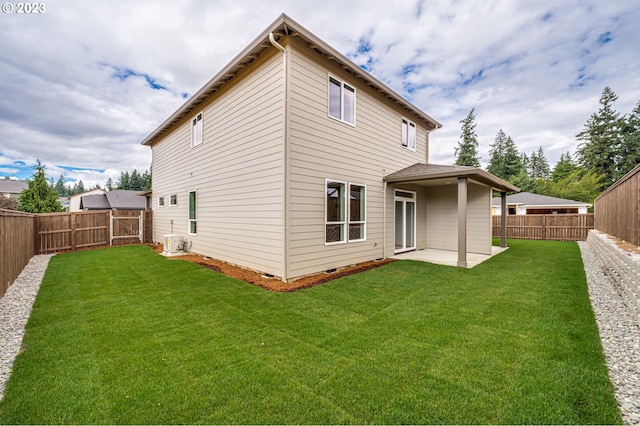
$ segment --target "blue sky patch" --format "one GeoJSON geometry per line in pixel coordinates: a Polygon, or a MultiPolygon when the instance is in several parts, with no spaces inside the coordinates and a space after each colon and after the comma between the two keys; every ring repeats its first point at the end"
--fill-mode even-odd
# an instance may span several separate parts
{"type": "Polygon", "coordinates": [[[128,68],[122,68],[107,64],[103,64],[108,66],[114,70],[111,75],[114,78],[124,81],[130,77],[140,77],[144,78],[147,83],[152,89],[157,90],[168,90],[166,87],[158,83],[156,79],[145,73],[140,73],[128,68]]]}
{"type": "Polygon", "coordinates": [[[547,12],[542,16],[542,20],[543,22],[547,22],[551,20],[554,16],[552,12],[547,12]]]}
{"type": "MultiPolygon", "coordinates": [[[[462,81],[462,85],[467,86],[472,84],[482,79],[484,73],[484,69],[480,69],[479,71],[472,75],[468,78],[462,81]]],[[[464,74],[460,74],[462,75],[460,76],[464,78],[464,74]]]]}
{"type": "Polygon", "coordinates": [[[601,45],[603,45],[608,43],[613,40],[612,39],[611,33],[612,32],[608,31],[604,33],[599,35],[598,39],[598,43],[601,45]]]}

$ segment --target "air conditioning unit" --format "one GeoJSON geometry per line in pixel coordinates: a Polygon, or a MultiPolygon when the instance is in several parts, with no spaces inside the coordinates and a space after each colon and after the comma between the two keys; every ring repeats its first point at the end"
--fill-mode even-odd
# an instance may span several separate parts
{"type": "Polygon", "coordinates": [[[164,249],[163,253],[169,255],[174,254],[178,254],[181,248],[182,240],[180,236],[175,234],[171,234],[167,235],[163,235],[164,239],[164,249]]]}

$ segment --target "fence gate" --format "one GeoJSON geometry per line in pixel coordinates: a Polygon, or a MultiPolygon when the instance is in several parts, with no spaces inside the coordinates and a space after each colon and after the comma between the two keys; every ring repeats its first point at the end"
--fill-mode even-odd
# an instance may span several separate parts
{"type": "Polygon", "coordinates": [[[114,210],[110,212],[111,225],[110,240],[110,245],[114,246],[138,243],[142,243],[144,240],[143,234],[144,226],[144,211],[114,210]]]}

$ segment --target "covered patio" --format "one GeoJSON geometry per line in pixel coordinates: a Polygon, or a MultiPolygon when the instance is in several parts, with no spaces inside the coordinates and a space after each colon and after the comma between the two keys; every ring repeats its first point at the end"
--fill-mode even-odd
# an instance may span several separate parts
{"type": "Polygon", "coordinates": [[[395,249],[393,257],[404,258],[412,256],[435,259],[434,263],[452,264],[451,256],[455,255],[455,267],[470,267],[495,254],[491,242],[491,209],[492,191],[501,193],[502,221],[500,248],[506,249],[506,192],[518,192],[519,188],[479,168],[463,166],[452,166],[418,163],[386,176],[383,181],[396,191],[411,187],[420,188],[433,195],[426,196],[427,207],[433,205],[437,207],[426,208],[424,218],[426,231],[430,241],[422,247],[416,247],[403,253],[395,249]],[[474,236],[470,242],[469,235],[474,236]]]}
{"type": "MultiPolygon", "coordinates": [[[[458,254],[456,251],[432,249],[424,249],[422,250],[415,250],[397,254],[391,257],[400,260],[411,260],[420,261],[442,265],[451,266],[458,266],[458,254]]],[[[466,268],[471,268],[508,249],[507,247],[492,246],[492,254],[467,253],[466,268]]]]}

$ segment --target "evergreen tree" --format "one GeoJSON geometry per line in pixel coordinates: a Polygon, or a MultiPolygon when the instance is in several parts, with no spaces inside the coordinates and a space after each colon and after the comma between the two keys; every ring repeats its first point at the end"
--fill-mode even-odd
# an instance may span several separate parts
{"type": "Polygon", "coordinates": [[[523,164],[523,158],[526,162],[526,157],[521,157],[516,145],[511,137],[506,135],[501,128],[497,134],[493,144],[491,145],[490,154],[490,158],[487,170],[496,176],[509,182],[525,170],[523,164]]]}
{"type": "Polygon", "coordinates": [[[533,180],[544,179],[549,178],[550,172],[550,167],[541,145],[536,153],[536,151],[532,152],[531,156],[526,166],[528,174],[533,180]]]}
{"type": "Polygon", "coordinates": [[[617,179],[623,176],[628,172],[639,164],[640,164],[640,102],[638,102],[633,110],[626,119],[622,131],[622,142],[619,154],[619,162],[617,170],[617,179]]]}
{"type": "Polygon", "coordinates": [[[78,194],[81,193],[86,192],[86,189],[82,180],[78,180],[74,185],[73,190],[74,194],[78,194]]]}
{"type": "Polygon", "coordinates": [[[31,213],[41,213],[60,212],[64,210],[58,199],[58,194],[52,185],[47,181],[43,166],[39,159],[33,171],[32,178],[27,180],[28,187],[22,191],[19,200],[19,210],[31,213]]]}
{"type": "Polygon", "coordinates": [[[143,187],[142,178],[137,169],[134,169],[130,176],[129,183],[129,188],[126,189],[141,191],[143,187]]]}
{"type": "Polygon", "coordinates": [[[604,175],[602,190],[611,185],[617,177],[617,170],[616,166],[621,143],[621,132],[624,122],[612,106],[618,97],[609,87],[605,87],[599,102],[601,106],[597,113],[593,114],[585,124],[584,128],[576,137],[582,143],[578,146],[577,155],[578,163],[587,170],[591,170],[600,175],[604,175]]]}
{"type": "Polygon", "coordinates": [[[151,171],[145,171],[142,176],[143,183],[143,187],[142,190],[147,191],[151,190],[152,184],[152,178],[151,171]]]}
{"type": "Polygon", "coordinates": [[[566,154],[562,154],[559,159],[554,168],[551,174],[551,180],[556,183],[561,180],[565,178],[577,169],[577,167],[573,161],[569,151],[567,151],[566,154]]]}
{"type": "Polygon", "coordinates": [[[128,190],[130,185],[130,178],[128,170],[127,172],[121,172],[121,175],[119,180],[116,186],[116,189],[119,189],[128,190]]]}
{"type": "Polygon", "coordinates": [[[456,158],[455,164],[461,166],[466,166],[479,167],[480,165],[478,150],[479,143],[478,142],[475,130],[476,125],[475,120],[474,107],[465,118],[459,122],[462,123],[460,140],[454,154],[456,158]]]}
{"type": "Polygon", "coordinates": [[[113,182],[111,178],[109,178],[106,183],[106,187],[107,191],[110,191],[114,189],[113,184],[113,182]]]}
{"type": "Polygon", "coordinates": [[[65,176],[61,175],[56,183],[54,188],[60,197],[64,197],[69,195],[69,190],[65,182],[64,177],[65,176]]]}

